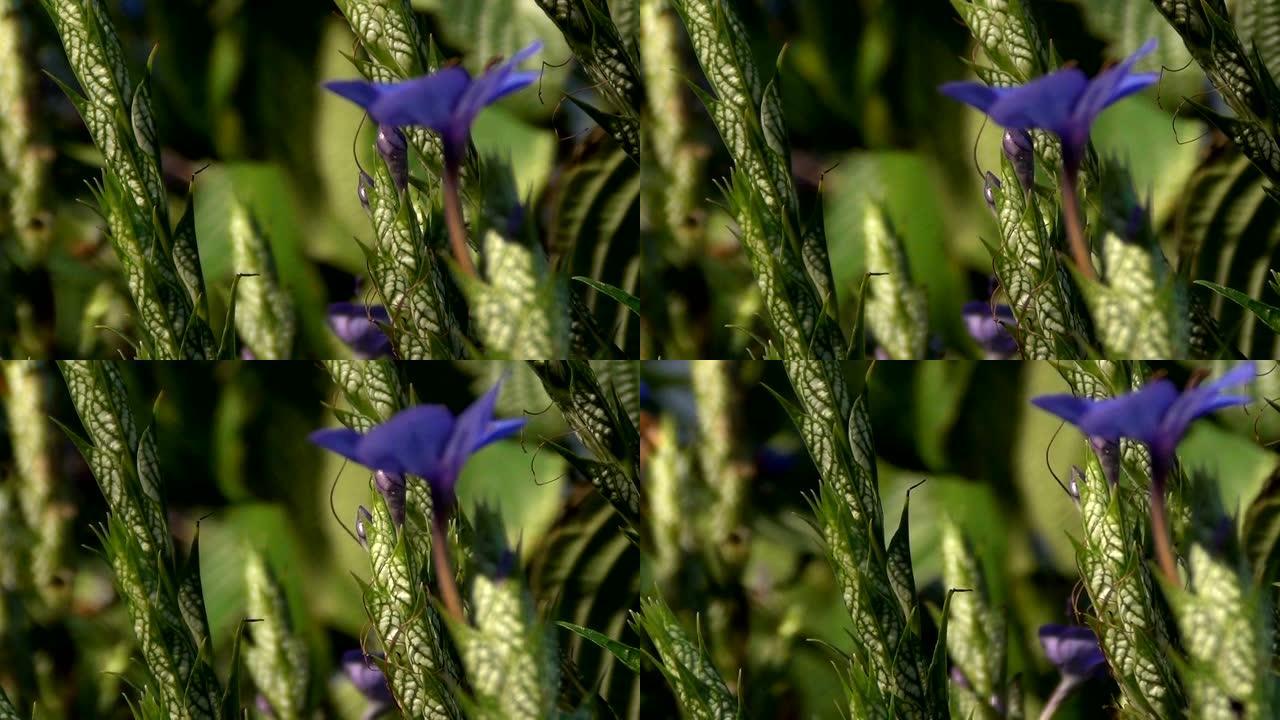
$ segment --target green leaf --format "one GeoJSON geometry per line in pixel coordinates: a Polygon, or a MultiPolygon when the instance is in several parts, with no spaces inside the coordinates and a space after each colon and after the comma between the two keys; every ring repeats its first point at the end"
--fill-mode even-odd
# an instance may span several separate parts
{"type": "Polygon", "coordinates": [[[1275,332],[1280,332],[1280,309],[1271,306],[1254,299],[1239,291],[1211,282],[1203,280],[1198,280],[1194,283],[1208,288],[1231,301],[1250,311],[1275,332]]]}
{"type": "Polygon", "coordinates": [[[640,303],[638,298],[617,287],[593,279],[585,276],[573,276],[573,280],[579,281],[603,293],[616,300],[634,313],[639,317],[640,315],[640,303]]]}
{"type": "MultiPolygon", "coordinates": [[[[1268,195],[1262,173],[1239,153],[1232,151],[1200,167],[1185,189],[1174,228],[1178,254],[1177,270],[1189,278],[1201,278],[1226,287],[1235,288],[1251,297],[1261,297],[1271,268],[1280,267],[1280,204],[1268,195]]],[[[1250,357],[1274,357],[1280,350],[1280,342],[1272,329],[1263,320],[1226,297],[1193,286],[1192,299],[1202,301],[1217,322],[1229,346],[1250,357]]]]}
{"type": "Polygon", "coordinates": [[[629,646],[592,629],[564,621],[557,621],[556,624],[570,630],[578,635],[607,650],[628,668],[637,673],[640,671],[640,652],[638,648],[629,646]]]}
{"type": "Polygon", "coordinates": [[[1252,568],[1255,582],[1264,585],[1274,581],[1280,568],[1280,471],[1272,473],[1261,490],[1245,511],[1242,526],[1242,546],[1252,568]]]}
{"type": "Polygon", "coordinates": [[[243,619],[238,625],[234,636],[230,670],[222,702],[222,717],[228,720],[235,720],[241,717],[240,699],[240,686],[241,664],[240,659],[242,643],[246,626],[253,619],[243,619]]]}

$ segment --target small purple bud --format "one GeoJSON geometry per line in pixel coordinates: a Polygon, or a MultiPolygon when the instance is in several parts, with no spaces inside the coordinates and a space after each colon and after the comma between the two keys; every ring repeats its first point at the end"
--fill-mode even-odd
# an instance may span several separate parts
{"type": "Polygon", "coordinates": [[[971,685],[967,677],[961,668],[957,665],[952,665],[949,672],[950,680],[959,687],[963,689],[971,689],[971,685]]]}
{"type": "Polygon", "coordinates": [[[370,207],[368,191],[373,188],[374,182],[372,177],[362,170],[359,175],[357,193],[362,207],[367,211],[370,207]]]}
{"type": "Polygon", "coordinates": [[[993,213],[997,211],[996,204],[995,191],[1002,189],[1002,182],[992,172],[988,171],[985,174],[983,194],[987,204],[993,213]]]}
{"type": "Polygon", "coordinates": [[[1015,130],[1011,129],[1006,131],[1003,137],[1002,146],[1005,155],[1011,163],[1020,183],[1024,190],[1030,190],[1033,185],[1035,168],[1034,147],[1030,134],[1025,130],[1015,130]]]}
{"type": "Polygon", "coordinates": [[[376,145],[378,151],[386,163],[396,187],[401,193],[406,189],[408,180],[407,142],[400,129],[382,124],[378,129],[376,145]]]}
{"type": "Polygon", "coordinates": [[[269,718],[275,718],[276,716],[274,709],[266,697],[261,694],[257,694],[255,700],[255,705],[259,713],[269,718]]]}
{"type": "Polygon", "coordinates": [[[1093,435],[1088,439],[1100,463],[1104,476],[1112,487],[1116,486],[1119,480],[1120,464],[1119,446],[1117,442],[1093,435]]]}
{"type": "Polygon", "coordinates": [[[379,470],[374,473],[375,486],[384,498],[393,520],[397,526],[403,525],[405,516],[405,500],[406,494],[405,481],[402,475],[379,470]]]}
{"type": "Polygon", "coordinates": [[[362,505],[357,508],[355,525],[357,538],[362,546],[368,548],[367,539],[367,532],[366,530],[367,524],[372,522],[372,516],[369,510],[362,505]]]}

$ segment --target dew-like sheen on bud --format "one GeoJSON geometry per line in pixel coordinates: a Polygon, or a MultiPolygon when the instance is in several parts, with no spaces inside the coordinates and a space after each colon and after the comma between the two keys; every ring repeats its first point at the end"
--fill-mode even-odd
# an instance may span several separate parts
{"type": "Polygon", "coordinates": [[[1002,182],[991,172],[987,170],[984,180],[984,198],[990,209],[994,212],[996,211],[995,192],[1002,188],[1002,182]]]}
{"type": "Polygon", "coordinates": [[[359,176],[357,192],[361,205],[366,211],[370,209],[370,204],[368,192],[373,187],[374,183],[373,178],[361,169],[359,176]]]}
{"type": "Polygon", "coordinates": [[[357,508],[355,527],[357,536],[361,545],[367,548],[367,542],[366,523],[372,522],[372,516],[369,510],[362,505],[357,508]]]}

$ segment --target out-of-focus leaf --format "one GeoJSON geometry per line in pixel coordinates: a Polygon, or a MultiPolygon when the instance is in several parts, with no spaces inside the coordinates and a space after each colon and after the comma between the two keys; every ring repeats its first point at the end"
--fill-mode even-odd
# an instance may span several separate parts
{"type": "MultiPolygon", "coordinates": [[[[532,0],[486,0],[482,2],[457,2],[453,0],[433,0],[422,4],[437,16],[442,37],[453,46],[464,48],[468,54],[465,63],[473,72],[481,70],[494,56],[510,57],[534,41],[541,40],[545,47],[538,58],[553,66],[558,66],[571,56],[560,32],[532,0]]],[[[553,67],[548,72],[549,77],[563,76],[565,70],[553,67]]],[[[554,93],[543,97],[557,97],[554,93]]]]}
{"type": "Polygon", "coordinates": [[[1073,0],[1081,7],[1087,26],[1091,31],[1109,42],[1111,54],[1117,58],[1127,56],[1137,50],[1150,38],[1157,38],[1159,45],[1156,52],[1139,62],[1138,69],[1146,71],[1160,71],[1162,67],[1173,69],[1189,67],[1185,74],[1197,76],[1184,82],[1189,86],[1204,82],[1204,74],[1193,64],[1181,38],[1173,28],[1159,13],[1150,0],[1073,0]]]}
{"type": "MultiPolygon", "coordinates": [[[[629,612],[639,602],[640,554],[637,547],[626,535],[621,517],[598,492],[590,491],[576,496],[563,511],[551,530],[528,555],[530,587],[536,597],[553,599],[555,607],[549,615],[577,625],[591,628],[616,642],[635,647],[640,645],[639,639],[627,621],[629,612]]],[[[640,677],[626,668],[619,658],[599,645],[580,636],[573,636],[564,643],[564,655],[577,671],[565,677],[580,677],[588,693],[593,687],[619,718],[637,717],[640,700],[640,677]]]]}
{"type": "Polygon", "coordinates": [[[968,243],[985,255],[976,236],[967,239],[958,234],[944,212],[941,200],[946,195],[944,181],[937,169],[923,154],[898,152],[859,152],[844,157],[838,166],[828,174],[823,191],[826,231],[837,297],[847,326],[851,304],[866,270],[865,257],[864,220],[868,203],[880,203],[902,240],[915,284],[925,287],[928,297],[929,326],[953,347],[968,341],[960,320],[959,308],[966,300],[956,254],[964,250],[952,243],[968,243]]]}
{"type": "MultiPolygon", "coordinates": [[[[1178,252],[1179,271],[1241,292],[1250,297],[1262,297],[1271,268],[1280,267],[1280,203],[1268,195],[1262,175],[1249,161],[1234,150],[1208,162],[1197,171],[1186,188],[1173,226],[1178,252]]],[[[1193,299],[1198,292],[1215,318],[1224,337],[1244,354],[1253,357],[1274,357],[1280,354],[1280,339],[1267,325],[1244,308],[1204,289],[1193,288],[1193,299]]]]}
{"type": "Polygon", "coordinates": [[[1242,546],[1252,568],[1255,581],[1261,587],[1274,581],[1280,568],[1280,472],[1273,472],[1245,511],[1242,523],[1242,546]]]}
{"type": "Polygon", "coordinates": [[[536,448],[530,445],[526,448],[516,441],[506,441],[486,447],[467,462],[458,485],[459,503],[470,514],[481,504],[498,511],[511,534],[508,540],[513,546],[522,542],[526,548],[533,548],[551,527],[560,508],[561,489],[556,480],[566,472],[565,460],[553,452],[535,452],[536,448]]]}
{"type": "Polygon", "coordinates": [[[298,348],[301,353],[333,357],[332,343],[336,342],[326,324],[325,310],[327,298],[317,268],[306,255],[304,227],[305,218],[288,176],[281,167],[269,164],[233,163],[212,165],[198,176],[194,189],[196,206],[195,221],[212,316],[221,318],[232,279],[230,231],[233,204],[239,197],[257,221],[275,259],[281,286],[288,288],[298,312],[298,348]]]}
{"type": "Polygon", "coordinates": [[[535,197],[546,184],[553,168],[556,149],[554,137],[545,130],[529,125],[501,107],[496,107],[481,113],[473,126],[472,137],[477,150],[482,156],[494,156],[503,161],[509,161],[516,180],[516,186],[522,198],[535,197]]]}
{"type": "MultiPolygon", "coordinates": [[[[1091,134],[1094,147],[1101,156],[1117,158],[1130,170],[1134,185],[1144,206],[1149,204],[1157,228],[1165,222],[1183,199],[1188,180],[1196,170],[1202,156],[1202,146],[1193,140],[1204,135],[1207,126],[1190,113],[1185,113],[1174,121],[1169,111],[1159,107],[1148,96],[1144,96],[1114,105],[1097,119],[1091,134]]],[[[1177,105],[1177,96],[1162,86],[1160,93],[1166,107],[1177,105]]],[[[1181,49],[1181,40],[1175,40],[1181,49]]],[[[1150,7],[1149,0],[1142,1],[1150,7]]]]}
{"type": "MultiPolygon", "coordinates": [[[[555,267],[567,269],[571,274],[588,276],[635,295],[639,268],[636,256],[638,244],[640,174],[635,164],[620,150],[614,149],[606,153],[597,153],[570,167],[550,191],[550,228],[549,253],[555,267]]],[[[587,304],[603,329],[618,327],[620,335],[636,325],[625,311],[612,303],[602,304],[595,293],[588,293],[587,304]]],[[[625,338],[614,341],[626,349],[625,338]]]]}

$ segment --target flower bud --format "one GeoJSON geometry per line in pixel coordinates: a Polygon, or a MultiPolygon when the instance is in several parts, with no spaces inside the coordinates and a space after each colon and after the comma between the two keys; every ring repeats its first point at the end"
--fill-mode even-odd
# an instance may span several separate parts
{"type": "Polygon", "coordinates": [[[374,480],[377,490],[383,495],[393,520],[397,526],[403,525],[405,517],[405,502],[406,494],[405,481],[403,475],[377,470],[374,475],[374,480]]]}
{"type": "Polygon", "coordinates": [[[1002,146],[1005,156],[1009,159],[1024,190],[1030,190],[1033,185],[1035,168],[1034,147],[1032,139],[1026,130],[1006,130],[1003,137],[1002,146]]]}
{"type": "Polygon", "coordinates": [[[406,189],[408,180],[407,142],[400,130],[392,126],[379,125],[376,146],[378,151],[386,163],[396,187],[401,193],[406,189]]]}
{"type": "Polygon", "coordinates": [[[372,516],[369,510],[361,505],[357,510],[355,526],[357,538],[362,546],[367,548],[367,537],[366,524],[372,521],[372,516]]]}
{"type": "Polygon", "coordinates": [[[373,178],[362,170],[359,175],[357,193],[362,206],[366,211],[370,209],[370,204],[368,192],[374,186],[373,178]]]}
{"type": "Polygon", "coordinates": [[[1002,182],[992,172],[987,171],[985,175],[984,184],[984,197],[989,208],[996,213],[995,191],[1002,189],[1002,182]]]}

